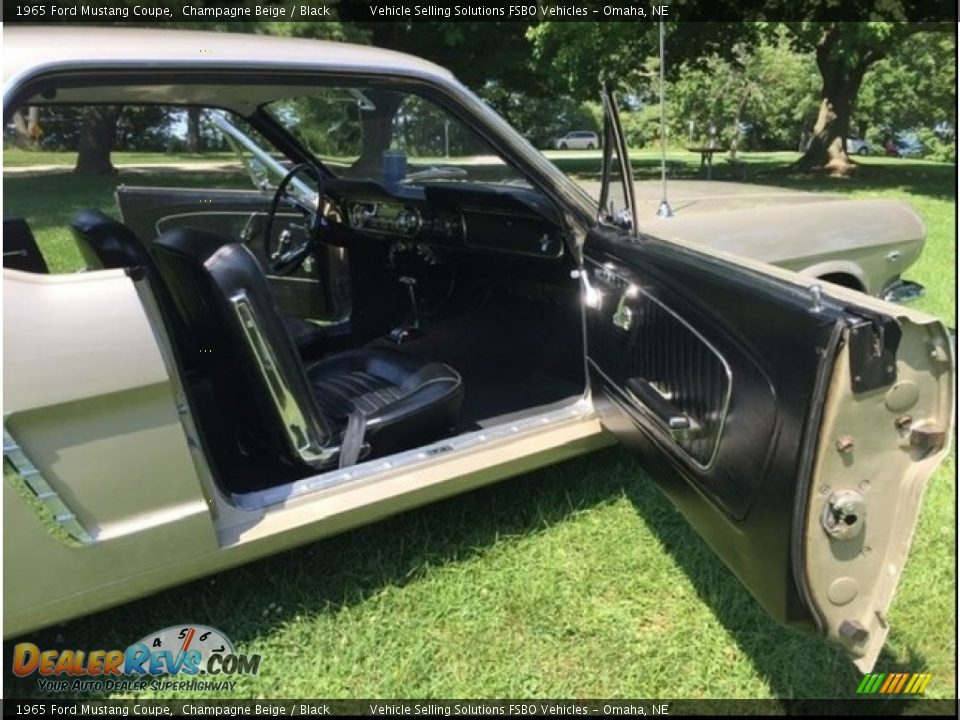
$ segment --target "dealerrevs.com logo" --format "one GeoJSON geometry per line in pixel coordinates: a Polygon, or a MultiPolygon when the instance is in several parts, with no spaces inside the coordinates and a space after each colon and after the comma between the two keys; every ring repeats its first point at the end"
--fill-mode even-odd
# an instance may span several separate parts
{"type": "Polygon", "coordinates": [[[127,690],[205,690],[228,691],[236,688],[235,676],[256,675],[259,671],[261,656],[236,653],[230,639],[216,629],[199,625],[170,626],[148,635],[124,649],[95,650],[55,649],[41,650],[37,645],[27,642],[18,644],[14,647],[12,672],[19,677],[38,676],[38,690],[50,692],[127,690]]]}

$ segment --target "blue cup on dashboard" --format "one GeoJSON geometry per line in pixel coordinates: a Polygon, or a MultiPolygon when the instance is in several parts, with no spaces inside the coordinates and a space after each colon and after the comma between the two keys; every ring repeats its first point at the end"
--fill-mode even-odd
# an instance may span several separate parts
{"type": "Polygon", "coordinates": [[[383,180],[385,185],[391,185],[396,184],[405,178],[407,171],[407,155],[402,151],[392,150],[388,150],[383,152],[383,180]]]}

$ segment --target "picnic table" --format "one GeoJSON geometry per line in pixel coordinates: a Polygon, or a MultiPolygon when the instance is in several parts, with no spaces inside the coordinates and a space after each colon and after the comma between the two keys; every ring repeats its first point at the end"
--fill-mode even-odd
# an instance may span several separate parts
{"type": "Polygon", "coordinates": [[[719,152],[721,153],[726,152],[726,148],[714,146],[702,146],[700,147],[688,147],[687,150],[701,155],[701,169],[706,168],[707,179],[712,179],[712,162],[713,154],[719,152]]]}

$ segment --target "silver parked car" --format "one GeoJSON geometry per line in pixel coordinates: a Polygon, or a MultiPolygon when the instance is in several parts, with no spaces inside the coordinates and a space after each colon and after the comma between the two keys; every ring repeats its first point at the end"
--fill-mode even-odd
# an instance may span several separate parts
{"type": "Polygon", "coordinates": [[[863,139],[856,137],[848,137],[846,140],[846,150],[848,154],[853,155],[865,156],[871,154],[871,146],[869,142],[863,139]]]}
{"type": "MultiPolygon", "coordinates": [[[[885,617],[908,553],[926,480],[947,454],[954,418],[954,356],[944,324],[920,312],[735,253],[734,239],[762,249],[764,236],[807,237],[813,253],[829,256],[846,236],[817,231],[819,213],[849,213],[839,201],[758,203],[744,191],[698,227],[696,207],[665,221],[648,220],[634,185],[612,94],[606,93],[605,176],[595,201],[445,70],[422,60],[374,48],[284,38],[112,28],[5,28],[4,117],[21,107],[82,104],[202,108],[217,133],[245,156],[252,182],[248,188],[120,185],[112,212],[79,211],[68,228],[87,262],[86,272],[50,274],[31,234],[41,215],[4,221],[4,454],[14,471],[4,482],[4,634],[10,638],[620,441],[643,458],[684,516],[773,618],[810,630],[845,649],[864,670],[874,665],[889,630],[885,617]]],[[[876,204],[877,217],[892,213],[914,235],[921,232],[908,210],[876,204]]]]}

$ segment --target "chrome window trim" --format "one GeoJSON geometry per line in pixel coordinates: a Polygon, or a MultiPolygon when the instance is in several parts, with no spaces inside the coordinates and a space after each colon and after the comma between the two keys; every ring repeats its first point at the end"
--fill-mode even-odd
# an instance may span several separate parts
{"type": "MultiPolygon", "coordinates": [[[[195,210],[187,212],[175,213],[163,216],[156,221],[155,226],[155,230],[158,236],[165,232],[164,226],[170,222],[195,217],[218,216],[247,216],[251,220],[256,217],[269,215],[266,211],[258,210],[244,211],[246,210],[195,210]]],[[[279,212],[274,216],[278,218],[303,219],[302,215],[292,212],[279,212]]],[[[250,190],[236,191],[249,194],[250,190]]]]}

